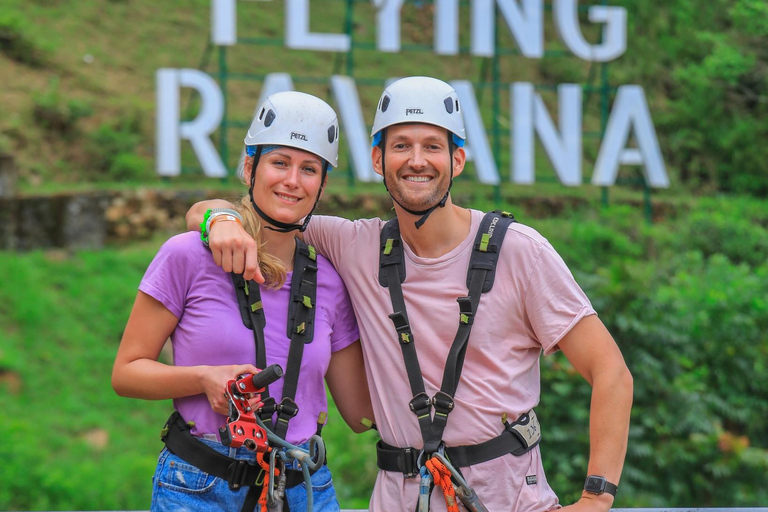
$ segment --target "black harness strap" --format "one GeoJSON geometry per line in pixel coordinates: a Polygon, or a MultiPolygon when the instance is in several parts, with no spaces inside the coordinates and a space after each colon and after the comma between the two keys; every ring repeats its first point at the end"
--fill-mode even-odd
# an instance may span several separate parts
{"type": "Polygon", "coordinates": [[[283,398],[277,407],[278,415],[274,431],[279,437],[284,438],[287,432],[289,420],[297,414],[299,409],[295,400],[302,358],[305,344],[313,341],[317,283],[317,261],[315,249],[296,238],[296,249],[294,257],[294,268],[291,285],[291,295],[288,314],[287,335],[291,338],[283,389],[283,398]]]}
{"type": "Polygon", "coordinates": [[[493,284],[496,265],[503,239],[509,225],[516,220],[510,213],[494,211],[486,214],[478,230],[470,259],[467,278],[469,294],[465,297],[459,297],[459,326],[447,357],[440,391],[431,398],[426,394],[413,337],[409,323],[401,284],[405,279],[404,257],[397,219],[392,219],[385,224],[380,236],[381,243],[379,283],[389,289],[394,313],[390,315],[398,336],[413,397],[410,402],[410,408],[416,415],[421,429],[425,453],[430,454],[439,449],[448,417],[454,406],[454,397],[461,375],[468,342],[481,294],[490,290],[493,284]],[[430,417],[431,407],[435,409],[434,419],[430,417]]]}
{"type": "MultiPolygon", "coordinates": [[[[263,405],[259,412],[260,419],[280,437],[285,438],[289,420],[299,412],[295,397],[305,343],[313,341],[317,277],[316,250],[297,238],[288,315],[287,335],[291,339],[283,386],[283,397],[279,404],[269,393],[267,387],[262,395],[263,405]],[[272,425],[272,416],[277,410],[278,416],[276,424],[272,425]]],[[[264,333],[266,322],[258,284],[254,281],[245,281],[241,275],[232,273],[233,280],[244,325],[253,331],[256,350],[256,366],[263,369],[267,366],[264,333]]]]}

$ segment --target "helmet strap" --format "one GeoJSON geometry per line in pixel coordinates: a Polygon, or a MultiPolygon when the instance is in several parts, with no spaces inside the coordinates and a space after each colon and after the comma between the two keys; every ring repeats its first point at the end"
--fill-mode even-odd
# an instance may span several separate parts
{"type": "Polygon", "coordinates": [[[265,213],[256,203],[254,199],[253,192],[255,181],[255,174],[257,165],[261,155],[261,146],[258,146],[252,162],[249,191],[249,195],[252,206],[258,215],[265,221],[272,225],[264,225],[263,228],[278,232],[287,233],[296,230],[300,232],[305,232],[313,213],[316,208],[323,190],[328,170],[329,163],[323,159],[323,167],[322,182],[313,206],[311,210],[304,220],[303,224],[290,224],[275,220],[265,213]]]}

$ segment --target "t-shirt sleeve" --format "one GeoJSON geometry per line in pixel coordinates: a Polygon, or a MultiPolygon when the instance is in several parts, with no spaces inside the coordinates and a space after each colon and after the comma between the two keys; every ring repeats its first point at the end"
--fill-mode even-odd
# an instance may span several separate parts
{"type": "Polygon", "coordinates": [[[339,217],[322,215],[324,216],[314,216],[308,226],[304,235],[306,243],[314,246],[318,252],[328,258],[337,269],[342,265],[342,260],[350,245],[355,236],[355,226],[353,221],[339,217]]]}
{"type": "Polygon", "coordinates": [[[335,352],[345,348],[360,338],[360,335],[350,298],[346,288],[341,278],[336,274],[337,288],[337,295],[334,320],[332,328],[331,343],[331,351],[335,352]]]}
{"type": "Polygon", "coordinates": [[[543,242],[526,287],[524,304],[527,317],[536,338],[542,346],[546,355],[556,352],[558,342],[584,317],[595,313],[589,300],[577,283],[563,260],[548,242],[543,242]]]}
{"type": "Polygon", "coordinates": [[[181,318],[188,293],[200,262],[201,245],[198,237],[193,233],[185,233],[171,238],[163,244],[146,271],[138,289],[159,301],[177,318],[181,318]]]}

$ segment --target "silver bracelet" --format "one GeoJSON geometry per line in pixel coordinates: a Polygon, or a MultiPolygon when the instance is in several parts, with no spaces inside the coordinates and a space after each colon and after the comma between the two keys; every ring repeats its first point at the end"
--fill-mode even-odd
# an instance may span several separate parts
{"type": "Polygon", "coordinates": [[[236,218],[242,224],[243,220],[241,215],[236,211],[232,209],[228,208],[214,208],[216,209],[211,209],[210,214],[205,225],[205,234],[206,236],[210,235],[210,230],[213,219],[220,216],[224,215],[228,215],[236,218]]]}

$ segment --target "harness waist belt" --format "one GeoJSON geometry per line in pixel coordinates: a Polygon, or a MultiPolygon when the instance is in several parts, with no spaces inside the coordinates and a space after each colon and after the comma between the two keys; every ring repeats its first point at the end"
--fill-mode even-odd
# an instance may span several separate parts
{"type": "MultiPolygon", "coordinates": [[[[499,436],[479,444],[450,447],[445,447],[445,457],[456,467],[467,467],[494,459],[509,453],[518,456],[525,454],[536,446],[541,441],[541,430],[535,413],[533,409],[508,426],[499,436]]],[[[380,440],[376,446],[378,468],[385,471],[401,472],[404,476],[409,477],[419,475],[419,460],[422,450],[413,447],[401,448],[389,445],[380,440]]]]}
{"type": "MultiPolygon", "coordinates": [[[[169,451],[203,471],[227,481],[231,489],[236,490],[242,487],[252,486],[263,481],[262,469],[258,466],[245,461],[228,457],[218,452],[202,442],[190,433],[190,428],[177,411],[170,416],[166,425],[167,433],[163,434],[162,439],[169,451]]],[[[291,488],[305,482],[301,471],[292,469],[286,469],[286,488],[291,488]]]]}

